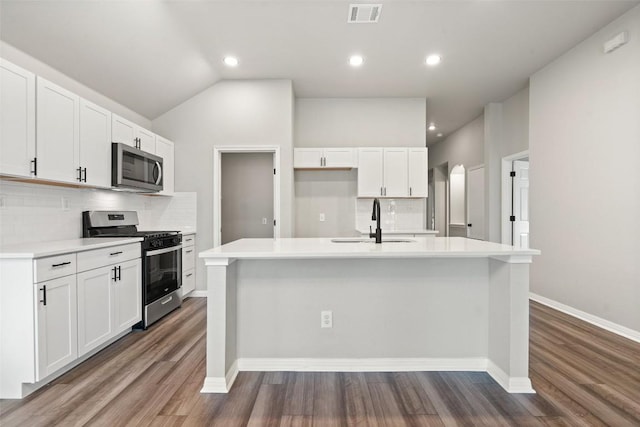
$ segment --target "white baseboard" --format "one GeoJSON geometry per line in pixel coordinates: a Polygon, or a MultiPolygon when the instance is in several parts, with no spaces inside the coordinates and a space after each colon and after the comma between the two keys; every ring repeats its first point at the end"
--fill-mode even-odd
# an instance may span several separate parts
{"type": "Polygon", "coordinates": [[[626,338],[640,343],[640,332],[615,323],[572,307],[534,293],[529,294],[530,299],[577,318],[608,331],[626,338]]]}
{"type": "Polygon", "coordinates": [[[204,381],[203,387],[200,392],[203,393],[228,393],[234,383],[239,371],[238,368],[238,363],[236,360],[224,377],[206,377],[204,381]]]}
{"type": "Polygon", "coordinates": [[[486,371],[487,365],[487,358],[462,358],[458,359],[424,358],[380,358],[346,359],[302,358],[240,358],[238,362],[239,371],[282,371],[315,372],[399,372],[422,371],[486,371]]]}
{"type": "Polygon", "coordinates": [[[207,291],[205,290],[195,290],[191,292],[185,297],[207,297],[207,291]]]}
{"type": "Polygon", "coordinates": [[[510,377],[501,369],[490,360],[487,363],[486,371],[491,377],[509,393],[536,393],[529,378],[527,377],[510,377]]]}

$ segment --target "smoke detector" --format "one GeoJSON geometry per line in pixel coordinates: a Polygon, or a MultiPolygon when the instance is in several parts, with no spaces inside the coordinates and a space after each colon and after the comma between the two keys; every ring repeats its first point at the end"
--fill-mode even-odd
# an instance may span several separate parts
{"type": "Polygon", "coordinates": [[[382,4],[350,4],[349,9],[348,19],[348,23],[376,23],[378,22],[382,6],[382,4]]]}

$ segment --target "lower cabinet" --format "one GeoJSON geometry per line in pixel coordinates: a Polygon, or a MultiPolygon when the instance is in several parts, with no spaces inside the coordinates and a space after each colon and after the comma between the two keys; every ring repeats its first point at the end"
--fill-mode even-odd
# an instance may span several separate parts
{"type": "Polygon", "coordinates": [[[77,275],[78,293],[78,356],[82,356],[137,323],[141,320],[141,262],[139,258],[115,265],[107,266],[83,272],[77,275]]]}
{"type": "Polygon", "coordinates": [[[38,381],[73,361],[78,357],[77,342],[76,287],[76,274],[67,276],[35,284],[35,292],[37,309],[36,314],[37,320],[36,324],[37,346],[37,366],[36,377],[38,381]]]}
{"type": "Polygon", "coordinates": [[[196,260],[195,251],[195,234],[185,234],[183,237],[182,260],[182,279],[181,294],[183,298],[195,290],[196,285],[195,276],[195,264],[196,260]]]}

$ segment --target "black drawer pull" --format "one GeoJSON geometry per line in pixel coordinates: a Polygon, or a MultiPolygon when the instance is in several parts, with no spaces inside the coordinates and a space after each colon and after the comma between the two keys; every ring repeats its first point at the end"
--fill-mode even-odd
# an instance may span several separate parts
{"type": "Polygon", "coordinates": [[[186,251],[186,253],[190,253],[194,251],[193,250],[190,250],[186,251]]]}
{"type": "Polygon", "coordinates": [[[188,277],[189,277],[193,275],[193,273],[190,273],[185,276],[188,277]]]}
{"type": "Polygon", "coordinates": [[[39,301],[44,303],[43,304],[45,307],[47,304],[46,289],[46,285],[43,285],[43,287],[39,289],[42,291],[43,291],[43,299],[39,301]]]}
{"type": "Polygon", "coordinates": [[[53,268],[71,264],[71,262],[62,262],[64,263],[54,264],[52,266],[53,268]]]}
{"type": "Polygon", "coordinates": [[[123,251],[120,251],[116,252],[110,253],[110,256],[113,256],[118,255],[123,253],[123,251]]]}

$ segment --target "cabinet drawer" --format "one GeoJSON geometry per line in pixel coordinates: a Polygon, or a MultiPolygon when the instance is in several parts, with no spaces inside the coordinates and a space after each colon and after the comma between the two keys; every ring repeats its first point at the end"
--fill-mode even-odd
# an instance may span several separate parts
{"type": "Polygon", "coordinates": [[[191,246],[192,247],[182,247],[182,271],[192,270],[195,266],[195,247],[191,246]]]}
{"type": "Polygon", "coordinates": [[[85,271],[113,264],[119,263],[141,257],[141,250],[139,242],[126,245],[116,246],[94,250],[81,252],[77,254],[78,260],[78,272],[85,271]]]}
{"type": "Polygon", "coordinates": [[[183,235],[182,245],[185,247],[194,246],[195,242],[195,235],[191,234],[189,235],[183,235]]]}
{"type": "Polygon", "coordinates": [[[195,269],[191,269],[183,272],[181,292],[183,297],[192,292],[195,288],[195,269]]]}
{"type": "Polygon", "coordinates": [[[74,253],[42,258],[34,260],[34,282],[37,283],[65,276],[76,273],[76,254],[74,253]]]}

